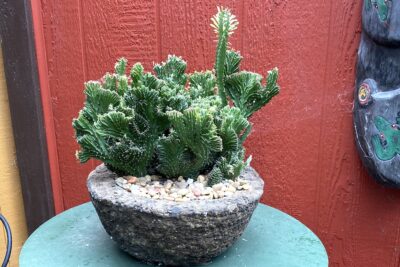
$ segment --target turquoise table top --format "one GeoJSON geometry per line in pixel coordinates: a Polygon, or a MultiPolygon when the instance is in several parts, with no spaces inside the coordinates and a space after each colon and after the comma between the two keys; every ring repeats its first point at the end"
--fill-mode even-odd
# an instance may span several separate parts
{"type": "MultiPolygon", "coordinates": [[[[137,261],[132,257],[118,249],[117,245],[112,241],[103,228],[92,204],[87,203],[66,211],[56,216],[39,227],[28,239],[24,245],[19,258],[21,267],[72,266],[94,266],[98,267],[111,266],[115,267],[124,266],[149,266],[137,261]]],[[[245,266],[252,267],[328,267],[328,258],[324,246],[315,234],[296,219],[274,208],[259,203],[245,232],[234,245],[223,254],[206,266],[225,267],[245,266]]]]}

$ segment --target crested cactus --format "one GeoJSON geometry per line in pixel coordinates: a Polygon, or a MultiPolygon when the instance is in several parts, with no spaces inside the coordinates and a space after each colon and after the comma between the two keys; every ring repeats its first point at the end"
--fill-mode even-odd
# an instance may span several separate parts
{"type": "Polygon", "coordinates": [[[170,178],[181,176],[187,178],[202,174],[209,174],[209,184],[217,183],[224,179],[235,179],[250,162],[250,158],[246,160],[243,144],[251,130],[251,124],[248,120],[251,115],[270,101],[280,91],[277,84],[278,72],[276,68],[270,71],[264,82],[259,74],[240,70],[241,54],[229,48],[229,36],[234,32],[238,23],[234,15],[227,8],[219,8],[217,14],[213,17],[211,26],[215,29],[218,39],[214,71],[186,73],[186,62],[177,56],[169,56],[165,62],[154,66],[154,73],[146,72],[140,63],[134,64],[127,75],[127,60],[123,58],[116,63],[114,73],[108,73],[99,81],[90,81],[85,84],[86,101],[77,118],[72,121],[80,148],[76,156],[82,164],[92,158],[100,159],[112,170],[118,173],[140,176],[148,174],[158,174],[170,178]]]}

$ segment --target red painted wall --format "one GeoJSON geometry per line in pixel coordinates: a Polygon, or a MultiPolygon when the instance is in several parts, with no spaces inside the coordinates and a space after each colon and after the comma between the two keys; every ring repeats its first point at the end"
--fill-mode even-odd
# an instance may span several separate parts
{"type": "Polygon", "coordinates": [[[262,73],[276,65],[280,68],[282,93],[252,119],[254,125],[253,132],[246,144],[249,154],[253,154],[253,165],[266,180],[266,189],[262,201],[286,212],[299,219],[319,235],[326,247],[330,258],[330,266],[400,266],[400,192],[384,188],[374,182],[366,173],[360,162],[353,142],[352,109],[355,64],[361,29],[360,22],[362,0],[301,1],[287,0],[255,1],[241,0],[233,1],[101,0],[32,0],[34,9],[41,11],[34,14],[36,35],[39,54],[42,60],[39,67],[45,92],[49,95],[50,108],[46,112],[50,143],[50,158],[57,167],[54,178],[61,188],[56,195],[58,207],[69,208],[88,200],[85,184],[86,176],[96,163],[81,165],[75,160],[76,145],[71,121],[83,104],[83,81],[97,79],[106,71],[112,69],[116,58],[125,56],[132,62],[141,61],[148,70],[152,64],[165,58],[169,53],[183,56],[188,62],[190,70],[212,68],[214,53],[214,37],[209,25],[209,19],[216,11],[216,6],[222,4],[231,8],[241,22],[231,44],[245,56],[244,68],[262,73]]]}

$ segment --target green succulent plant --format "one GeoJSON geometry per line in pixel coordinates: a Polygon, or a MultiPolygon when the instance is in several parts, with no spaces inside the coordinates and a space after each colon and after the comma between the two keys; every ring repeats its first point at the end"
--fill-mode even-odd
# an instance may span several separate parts
{"type": "Polygon", "coordinates": [[[238,23],[234,15],[227,8],[218,8],[218,12],[212,19],[212,25],[218,37],[214,70],[186,74],[186,62],[179,57],[170,55],[164,63],[154,65],[154,73],[146,72],[140,63],[135,63],[127,74],[127,60],[123,57],[116,62],[114,73],[106,73],[100,81],[90,81],[85,83],[86,100],[78,117],[73,120],[73,125],[80,148],[76,157],[83,163],[92,158],[101,160],[112,170],[120,174],[142,176],[148,174],[158,174],[172,179],[181,176],[187,178],[208,173],[210,185],[220,182],[223,179],[235,179],[250,162],[251,158],[245,160],[245,152],[243,143],[249,134],[252,126],[248,119],[258,110],[270,101],[280,91],[277,84],[278,74],[277,67],[270,71],[264,82],[261,75],[247,71],[240,71],[241,54],[229,48],[229,37],[237,27],[238,23]]]}

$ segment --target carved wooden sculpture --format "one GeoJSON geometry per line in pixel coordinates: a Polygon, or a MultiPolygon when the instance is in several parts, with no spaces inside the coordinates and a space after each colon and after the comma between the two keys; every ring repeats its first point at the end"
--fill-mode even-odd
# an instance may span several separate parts
{"type": "Polygon", "coordinates": [[[354,121],[356,144],[363,162],[372,176],[379,182],[387,185],[400,188],[400,15],[400,1],[394,0],[365,0],[362,15],[362,21],[363,31],[358,54],[357,75],[353,116],[354,121]]]}

